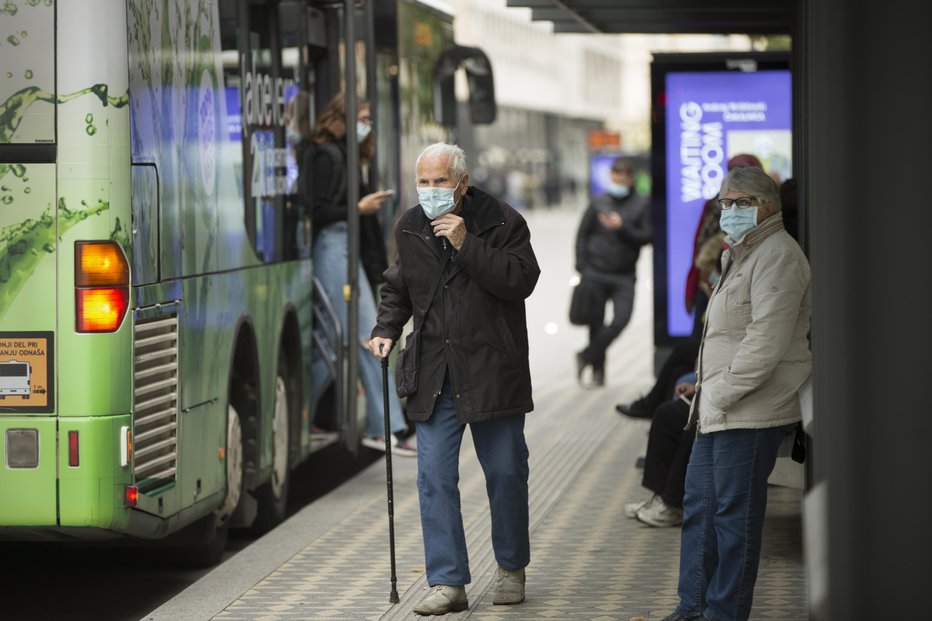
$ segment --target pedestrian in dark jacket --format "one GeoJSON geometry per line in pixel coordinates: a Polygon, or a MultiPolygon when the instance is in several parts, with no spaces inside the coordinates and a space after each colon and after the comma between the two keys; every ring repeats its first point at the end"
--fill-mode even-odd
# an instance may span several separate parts
{"type": "Polygon", "coordinates": [[[506,203],[468,184],[469,177],[461,148],[440,142],[423,150],[416,163],[419,205],[402,214],[395,228],[397,259],[386,272],[376,323],[369,346],[375,356],[387,356],[414,311],[428,309],[421,327],[418,389],[408,396],[408,416],[417,421],[418,486],[428,582],[433,590],[413,611],[419,614],[443,614],[468,608],[465,585],[471,582],[457,485],[460,444],[467,422],[470,426],[477,455],[485,474],[491,510],[493,547],[498,567],[494,604],[517,604],[524,600],[524,569],[530,560],[528,521],[528,451],[523,433],[525,414],[533,409],[528,354],[525,300],[533,291],[540,273],[525,220],[506,203]]]}
{"type": "Polygon", "coordinates": [[[576,355],[578,380],[584,387],[604,385],[605,358],[608,347],[620,334],[629,321],[633,307],[636,277],[635,270],[641,247],[652,240],[652,230],[649,211],[646,198],[633,194],[633,169],[628,159],[620,157],[613,161],[608,192],[595,197],[584,214],[576,237],[576,270],[581,274],[582,286],[586,288],[595,310],[590,317],[588,346],[576,355]],[[605,305],[610,299],[613,309],[611,322],[605,326],[604,317],[605,305]],[[585,375],[591,369],[591,378],[585,375]]]}

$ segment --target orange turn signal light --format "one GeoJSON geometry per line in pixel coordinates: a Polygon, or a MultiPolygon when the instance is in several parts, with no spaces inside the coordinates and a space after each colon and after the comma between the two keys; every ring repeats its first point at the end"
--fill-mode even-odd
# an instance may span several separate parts
{"type": "Polygon", "coordinates": [[[75,285],[79,287],[124,286],[129,286],[129,266],[121,247],[115,241],[95,241],[91,242],[77,242],[75,248],[76,253],[75,270],[75,285]]]}
{"type": "Polygon", "coordinates": [[[115,241],[84,241],[75,243],[76,328],[77,332],[113,332],[119,329],[128,309],[129,297],[129,266],[123,250],[115,241]]]}

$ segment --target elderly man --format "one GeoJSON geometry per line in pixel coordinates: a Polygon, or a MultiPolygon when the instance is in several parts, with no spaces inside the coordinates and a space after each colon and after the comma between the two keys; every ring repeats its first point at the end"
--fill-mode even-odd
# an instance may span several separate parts
{"type": "Polygon", "coordinates": [[[386,273],[376,323],[369,346],[375,356],[386,356],[415,310],[415,324],[421,328],[417,387],[408,395],[407,414],[417,422],[418,485],[429,594],[413,611],[423,615],[438,615],[468,609],[465,585],[471,581],[457,484],[460,446],[465,426],[469,423],[477,455],[485,474],[492,521],[492,543],[498,566],[493,604],[518,604],[525,599],[525,567],[529,562],[528,451],[523,432],[525,415],[532,410],[525,300],[533,292],[540,273],[525,220],[508,204],[470,185],[463,151],[457,146],[438,142],[423,150],[416,163],[419,205],[402,214],[394,230],[398,257],[386,273]]]}

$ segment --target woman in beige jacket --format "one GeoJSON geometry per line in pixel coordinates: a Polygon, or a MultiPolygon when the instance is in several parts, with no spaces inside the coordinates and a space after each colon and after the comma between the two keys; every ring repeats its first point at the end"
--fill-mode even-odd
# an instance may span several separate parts
{"type": "Polygon", "coordinates": [[[759,560],[768,478],[774,466],[778,448],[800,419],[797,391],[812,371],[807,334],[810,326],[810,270],[804,253],[784,229],[777,186],[760,168],[734,168],[723,180],[719,201],[722,207],[721,223],[728,249],[723,256],[721,277],[711,295],[698,363],[697,405],[689,418],[698,428],[686,476],[679,584],[680,605],[665,621],[727,621],[748,619],[759,560]]]}

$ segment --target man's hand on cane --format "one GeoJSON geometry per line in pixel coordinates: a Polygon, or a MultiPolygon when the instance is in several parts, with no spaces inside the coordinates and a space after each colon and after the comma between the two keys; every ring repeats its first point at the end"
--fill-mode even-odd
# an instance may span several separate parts
{"type": "Polygon", "coordinates": [[[373,355],[378,358],[384,358],[388,356],[392,348],[394,341],[391,339],[380,337],[373,337],[368,343],[368,348],[373,355]]]}

